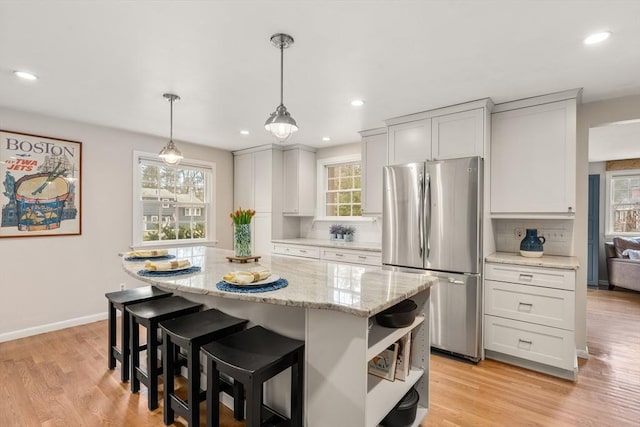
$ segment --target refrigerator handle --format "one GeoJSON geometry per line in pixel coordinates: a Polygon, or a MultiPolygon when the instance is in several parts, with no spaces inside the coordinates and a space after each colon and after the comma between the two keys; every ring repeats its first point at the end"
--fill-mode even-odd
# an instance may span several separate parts
{"type": "Polygon", "coordinates": [[[422,201],[424,197],[424,176],[421,172],[418,177],[419,183],[419,187],[418,187],[420,195],[419,211],[418,214],[419,215],[418,222],[418,228],[420,248],[419,253],[421,258],[423,257],[424,247],[424,229],[423,231],[424,204],[422,201]]]}
{"type": "Polygon", "coordinates": [[[425,177],[425,181],[424,186],[425,186],[423,200],[423,212],[427,212],[425,220],[426,222],[426,258],[428,258],[430,253],[430,241],[431,219],[431,194],[430,175],[427,173],[425,177]]]}

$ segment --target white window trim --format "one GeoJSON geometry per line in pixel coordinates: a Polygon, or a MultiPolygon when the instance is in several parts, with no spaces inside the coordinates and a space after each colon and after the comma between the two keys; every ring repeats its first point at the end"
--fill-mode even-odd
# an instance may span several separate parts
{"type": "Polygon", "coordinates": [[[326,166],[330,166],[338,164],[354,162],[361,162],[361,155],[359,154],[354,154],[318,159],[316,167],[317,177],[316,181],[317,185],[316,214],[314,220],[323,220],[349,222],[350,221],[362,221],[367,219],[366,217],[358,216],[353,216],[349,217],[343,216],[326,216],[325,202],[326,182],[325,172],[326,166]]]}
{"type": "Polygon", "coordinates": [[[640,236],[640,233],[628,232],[616,232],[612,230],[610,205],[611,199],[611,182],[612,178],[630,175],[640,175],[640,169],[630,169],[626,170],[606,171],[605,203],[605,239],[611,239],[617,236],[624,236],[633,237],[640,236]]]}
{"type": "Polygon", "coordinates": [[[133,159],[132,224],[132,241],[131,248],[134,249],[148,247],[174,247],[208,245],[215,245],[217,242],[215,233],[216,231],[215,203],[216,187],[216,164],[212,162],[208,162],[199,160],[187,159],[182,160],[181,165],[194,166],[210,170],[207,186],[208,190],[207,198],[210,204],[209,213],[207,223],[207,239],[194,239],[190,241],[143,241],[141,237],[143,233],[143,223],[137,219],[142,217],[141,188],[140,184],[141,180],[139,164],[140,160],[144,160],[159,161],[158,155],[154,153],[143,152],[133,150],[133,159]]]}

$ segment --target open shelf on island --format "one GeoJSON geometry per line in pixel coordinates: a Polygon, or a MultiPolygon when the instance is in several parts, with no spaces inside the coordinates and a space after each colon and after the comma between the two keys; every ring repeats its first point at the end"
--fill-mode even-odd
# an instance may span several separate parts
{"type": "Polygon", "coordinates": [[[424,370],[412,366],[406,381],[395,380],[391,381],[369,374],[367,386],[368,391],[367,396],[367,401],[366,426],[376,426],[395,406],[410,389],[413,386],[418,382],[424,373],[424,370]]]}
{"type": "Polygon", "coordinates": [[[416,316],[414,322],[409,326],[401,328],[387,328],[374,323],[374,324],[369,332],[368,338],[367,361],[370,360],[399,339],[422,323],[424,320],[424,316],[416,316]]]}

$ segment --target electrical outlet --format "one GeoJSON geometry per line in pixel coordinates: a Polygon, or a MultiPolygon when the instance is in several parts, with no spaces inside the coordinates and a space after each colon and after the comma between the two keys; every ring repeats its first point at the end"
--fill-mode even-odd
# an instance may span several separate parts
{"type": "Polygon", "coordinates": [[[120,283],[120,290],[126,290],[126,283],[120,283]]]}
{"type": "Polygon", "coordinates": [[[524,229],[522,228],[515,228],[514,231],[514,237],[515,239],[519,239],[521,240],[524,236],[524,229]]]}

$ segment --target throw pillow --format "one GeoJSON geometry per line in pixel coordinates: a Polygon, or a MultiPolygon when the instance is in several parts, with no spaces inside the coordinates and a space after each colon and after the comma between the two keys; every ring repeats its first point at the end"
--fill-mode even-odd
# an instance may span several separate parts
{"type": "Polygon", "coordinates": [[[635,250],[640,250],[640,243],[633,239],[628,239],[619,237],[615,237],[613,240],[614,247],[616,252],[616,256],[620,258],[628,258],[624,255],[624,251],[628,249],[635,250]]]}
{"type": "Polygon", "coordinates": [[[640,260],[640,250],[626,249],[625,251],[624,249],[623,255],[627,256],[629,259],[634,260],[640,260]]]}

